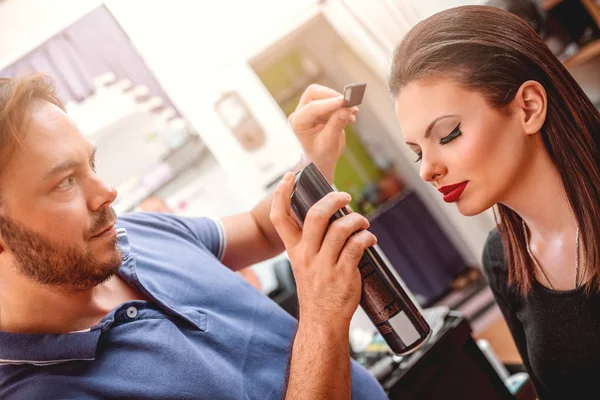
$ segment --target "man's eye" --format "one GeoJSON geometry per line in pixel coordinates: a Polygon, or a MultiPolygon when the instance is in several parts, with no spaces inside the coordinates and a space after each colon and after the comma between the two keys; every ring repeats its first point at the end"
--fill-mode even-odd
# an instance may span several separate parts
{"type": "Polygon", "coordinates": [[[62,190],[67,190],[74,186],[75,182],[75,178],[72,176],[70,176],[66,178],[57,186],[57,189],[62,190]]]}

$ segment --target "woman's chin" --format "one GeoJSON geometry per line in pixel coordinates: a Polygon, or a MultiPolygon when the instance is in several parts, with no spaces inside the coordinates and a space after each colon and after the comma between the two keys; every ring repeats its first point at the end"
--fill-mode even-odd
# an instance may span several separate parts
{"type": "Polygon", "coordinates": [[[471,201],[474,199],[469,199],[461,198],[455,203],[458,210],[462,215],[469,217],[478,215],[490,208],[492,206],[484,206],[481,202],[477,202],[471,201]]]}

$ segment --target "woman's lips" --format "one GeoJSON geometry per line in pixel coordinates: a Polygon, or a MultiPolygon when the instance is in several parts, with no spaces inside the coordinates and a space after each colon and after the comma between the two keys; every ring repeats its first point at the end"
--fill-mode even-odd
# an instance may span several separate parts
{"type": "Polygon", "coordinates": [[[438,189],[443,195],[443,200],[449,203],[456,202],[460,197],[468,185],[468,181],[464,181],[464,182],[452,185],[444,186],[438,189]]]}

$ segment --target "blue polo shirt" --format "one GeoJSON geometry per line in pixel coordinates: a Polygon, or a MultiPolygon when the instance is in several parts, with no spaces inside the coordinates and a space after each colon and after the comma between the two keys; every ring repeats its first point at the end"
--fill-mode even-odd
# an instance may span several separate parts
{"type": "MultiPolygon", "coordinates": [[[[188,219],[166,214],[126,214],[118,220],[118,241],[123,253],[123,261],[119,273],[122,278],[153,301],[130,301],[119,306],[103,318],[99,324],[85,331],[65,334],[19,334],[0,332],[0,399],[74,398],[233,399],[282,399],[289,357],[297,322],[275,303],[221,263],[225,243],[224,232],[220,223],[207,218],[188,219]]],[[[352,367],[352,399],[387,399],[386,395],[375,379],[354,361],[352,367]]]]}

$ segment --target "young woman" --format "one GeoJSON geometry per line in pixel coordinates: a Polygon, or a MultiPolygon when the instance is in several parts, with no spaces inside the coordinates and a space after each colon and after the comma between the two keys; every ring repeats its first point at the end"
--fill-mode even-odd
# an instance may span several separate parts
{"type": "Polygon", "coordinates": [[[389,84],[399,122],[408,146],[415,152],[422,178],[436,187],[447,202],[455,204],[463,215],[472,216],[497,205],[498,228],[489,234],[483,257],[484,270],[540,398],[587,398],[591,392],[597,397],[600,368],[600,175],[600,114],[572,77],[527,23],[514,15],[492,7],[469,6],[447,10],[433,16],[414,27],[396,49],[389,84]]]}

